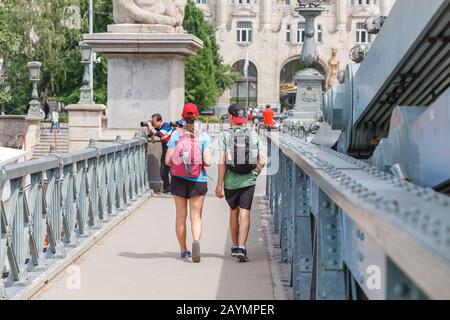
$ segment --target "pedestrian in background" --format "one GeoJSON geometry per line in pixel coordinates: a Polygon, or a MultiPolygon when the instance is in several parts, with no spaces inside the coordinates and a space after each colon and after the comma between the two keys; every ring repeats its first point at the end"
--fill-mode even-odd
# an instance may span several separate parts
{"type": "Polygon", "coordinates": [[[51,120],[52,122],[50,132],[51,133],[53,132],[53,128],[56,128],[58,133],[60,133],[59,122],[59,114],[56,109],[54,109],[51,114],[51,120]]]}
{"type": "Polygon", "coordinates": [[[264,124],[268,131],[270,132],[271,130],[274,126],[274,113],[272,109],[270,104],[268,104],[267,106],[266,104],[266,108],[263,112],[263,118],[264,124]]]}
{"type": "Polygon", "coordinates": [[[161,178],[163,182],[163,188],[162,192],[166,194],[170,193],[171,182],[170,181],[170,167],[166,165],[165,161],[166,157],[167,149],[168,149],[167,144],[170,140],[173,129],[169,122],[164,122],[160,114],[154,114],[151,118],[151,122],[147,122],[146,125],[151,137],[156,137],[160,139],[162,148],[162,152],[160,164],[160,172],[161,178]]]}

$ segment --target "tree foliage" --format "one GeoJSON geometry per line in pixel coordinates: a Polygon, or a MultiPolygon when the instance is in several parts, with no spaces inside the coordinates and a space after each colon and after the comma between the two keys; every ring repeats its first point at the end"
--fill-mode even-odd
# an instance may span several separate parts
{"type": "MultiPolygon", "coordinates": [[[[83,69],[79,48],[79,44],[83,34],[88,32],[88,0],[0,0],[0,55],[5,61],[4,70],[10,90],[7,94],[0,88],[0,103],[5,106],[6,113],[23,114],[27,112],[29,100],[31,99],[31,88],[27,63],[31,61],[40,61],[42,65],[39,87],[40,96],[44,105],[50,99],[61,101],[67,104],[76,103],[79,99],[79,89],[82,83],[83,69]],[[69,28],[65,22],[68,6],[76,6],[80,8],[81,24],[79,29],[69,28]]],[[[186,92],[187,100],[196,102],[201,108],[208,108],[214,105],[223,91],[233,83],[234,79],[229,66],[225,65],[219,53],[219,47],[215,38],[213,27],[205,20],[202,12],[195,5],[193,1],[188,2],[184,24],[184,28],[204,41],[204,48],[198,55],[189,59],[186,66],[186,92]]],[[[112,0],[94,0],[94,32],[106,32],[108,25],[113,23],[113,11],[112,0]]],[[[105,104],[107,99],[107,60],[101,56],[101,63],[96,65],[94,74],[95,102],[105,104]]]]}

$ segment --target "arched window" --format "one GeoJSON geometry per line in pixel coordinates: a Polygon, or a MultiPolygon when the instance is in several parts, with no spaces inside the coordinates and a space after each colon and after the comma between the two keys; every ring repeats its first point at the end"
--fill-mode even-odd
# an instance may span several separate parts
{"type": "Polygon", "coordinates": [[[257,70],[255,66],[252,62],[249,63],[248,72],[248,78],[245,78],[244,74],[245,60],[240,60],[233,65],[233,70],[241,75],[236,79],[236,82],[232,85],[230,95],[230,104],[237,103],[244,107],[257,107],[257,70]]]}
{"type": "Polygon", "coordinates": [[[296,89],[296,85],[294,81],[294,77],[296,73],[300,70],[300,59],[296,59],[289,62],[281,69],[280,78],[280,103],[283,109],[284,108],[290,109],[294,107],[295,103],[296,89]]]}

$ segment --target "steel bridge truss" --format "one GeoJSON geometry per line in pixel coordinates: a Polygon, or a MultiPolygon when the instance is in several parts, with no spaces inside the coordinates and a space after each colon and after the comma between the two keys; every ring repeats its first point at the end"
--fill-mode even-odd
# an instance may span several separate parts
{"type": "Polygon", "coordinates": [[[279,235],[282,261],[288,263],[291,277],[290,283],[296,299],[357,299],[361,298],[378,299],[450,299],[450,198],[429,189],[425,189],[390,175],[367,163],[289,135],[273,133],[268,135],[268,150],[269,168],[276,167],[275,174],[268,176],[267,195],[273,216],[273,232],[279,235]]]}

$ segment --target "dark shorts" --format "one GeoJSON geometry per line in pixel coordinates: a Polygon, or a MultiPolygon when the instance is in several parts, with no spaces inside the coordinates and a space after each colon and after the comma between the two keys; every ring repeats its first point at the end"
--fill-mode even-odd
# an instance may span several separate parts
{"type": "Polygon", "coordinates": [[[247,210],[251,210],[252,204],[253,199],[255,191],[255,186],[248,187],[243,188],[230,190],[231,189],[225,189],[225,197],[231,209],[234,210],[238,207],[247,210]]]}
{"type": "Polygon", "coordinates": [[[172,176],[171,185],[171,194],[177,196],[188,199],[199,196],[203,196],[207,194],[208,191],[207,186],[207,182],[197,182],[191,181],[178,177],[172,176]]]}

